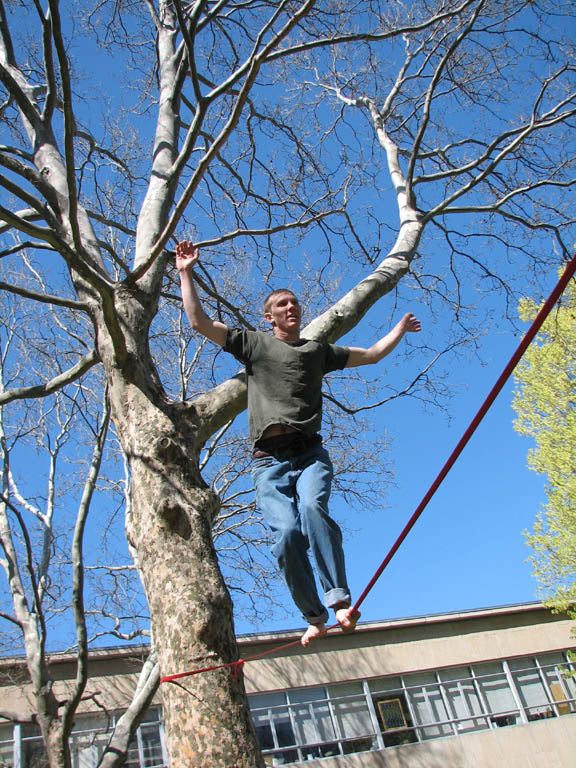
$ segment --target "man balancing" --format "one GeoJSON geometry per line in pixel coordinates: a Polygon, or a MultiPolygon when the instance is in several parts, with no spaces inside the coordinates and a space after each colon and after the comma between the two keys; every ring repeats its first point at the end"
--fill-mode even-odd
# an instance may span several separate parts
{"type": "Polygon", "coordinates": [[[180,277],[184,308],[193,328],[237,358],[246,368],[249,426],[253,449],[252,475],[256,493],[256,503],[272,533],[274,542],[272,549],[296,605],[309,625],[301,640],[303,646],[326,633],[327,607],[334,610],[337,623],[345,633],[354,630],[360,614],[351,608],[351,595],[347,584],[341,530],[329,514],[328,505],[333,475],[333,466],[320,436],[322,400],[321,389],[324,375],[335,370],[376,363],[391,352],[407,332],[420,332],[420,323],[413,314],[406,314],[390,332],[369,348],[343,347],[300,337],[301,307],[293,291],[282,288],[270,294],[264,302],[264,317],[272,328],[272,333],[231,328],[208,317],[203,310],[193,281],[192,268],[199,258],[199,249],[185,240],[176,247],[176,264],[180,277]],[[308,553],[311,549],[319,580],[324,593],[324,602],[320,599],[308,553]]]}

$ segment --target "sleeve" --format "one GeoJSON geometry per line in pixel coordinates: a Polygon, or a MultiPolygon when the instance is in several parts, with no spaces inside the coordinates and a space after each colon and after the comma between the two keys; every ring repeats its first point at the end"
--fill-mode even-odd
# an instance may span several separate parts
{"type": "Polygon", "coordinates": [[[240,362],[244,364],[248,363],[252,359],[257,343],[257,335],[255,332],[243,329],[233,328],[228,327],[227,331],[226,342],[224,348],[225,351],[230,353],[240,362]]]}
{"type": "Polygon", "coordinates": [[[345,368],[349,357],[349,348],[326,343],[325,348],[325,368],[324,372],[327,373],[336,370],[341,370],[345,368]]]}

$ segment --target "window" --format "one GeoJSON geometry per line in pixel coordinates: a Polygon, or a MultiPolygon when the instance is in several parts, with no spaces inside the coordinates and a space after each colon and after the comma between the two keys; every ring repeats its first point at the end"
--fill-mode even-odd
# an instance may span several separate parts
{"type": "Polygon", "coordinates": [[[288,692],[288,699],[291,709],[297,743],[303,745],[314,745],[301,748],[302,759],[340,755],[338,745],[335,741],[336,737],[332,714],[327,697],[326,689],[318,687],[298,690],[288,692]]]}
{"type": "Polygon", "coordinates": [[[164,758],[163,731],[160,721],[160,709],[155,707],[148,711],[129,746],[125,766],[129,768],[163,768],[168,764],[164,758]]]}
{"type": "Polygon", "coordinates": [[[398,692],[394,695],[374,700],[377,706],[378,717],[383,734],[383,740],[386,747],[401,745],[417,741],[417,737],[412,728],[413,724],[409,713],[405,695],[401,692],[398,692]]]}
{"type": "Polygon", "coordinates": [[[389,731],[394,730],[404,729],[410,726],[405,711],[404,697],[401,694],[399,697],[382,699],[378,701],[378,709],[383,730],[389,731]]]}
{"type": "Polygon", "coordinates": [[[49,764],[45,748],[40,734],[40,730],[38,726],[31,724],[23,724],[20,729],[21,739],[21,747],[20,751],[21,755],[21,768],[49,768],[49,764]]]}
{"type": "MultiPolygon", "coordinates": [[[[39,727],[34,725],[0,725],[0,768],[48,768],[48,762],[39,727]]],[[[75,721],[74,728],[69,740],[72,768],[96,768],[110,738],[113,719],[102,715],[79,715],[75,721]]],[[[160,708],[154,707],[149,710],[129,747],[127,761],[125,765],[129,768],[167,768],[168,764],[165,748],[160,708]]]]}
{"type": "Polygon", "coordinates": [[[567,675],[568,665],[564,652],[516,659],[440,669],[430,672],[392,676],[361,682],[352,682],[250,697],[254,721],[267,766],[276,766],[328,756],[386,748],[397,748],[414,742],[459,735],[474,731],[500,728],[576,711],[576,681],[567,675]]]}
{"type": "Polygon", "coordinates": [[[407,687],[408,697],[415,720],[415,725],[424,726],[416,731],[414,735],[424,740],[453,735],[454,731],[449,721],[451,717],[447,708],[446,699],[434,673],[423,673],[404,676],[404,682],[407,687]]]}
{"type": "Polygon", "coordinates": [[[350,754],[379,748],[378,740],[375,735],[375,712],[370,709],[367,685],[360,682],[336,684],[329,687],[330,701],[337,733],[341,738],[340,744],[343,754],[350,754]]]}
{"type": "Polygon", "coordinates": [[[354,682],[330,686],[329,691],[336,726],[340,734],[344,734],[348,737],[359,741],[364,737],[370,737],[367,743],[371,744],[368,748],[372,747],[372,736],[374,729],[370,710],[366,697],[363,684],[359,682],[354,682]]]}
{"type": "Polygon", "coordinates": [[[541,719],[545,717],[554,717],[556,713],[551,705],[552,699],[551,692],[547,687],[541,672],[533,658],[510,660],[509,665],[521,703],[526,713],[527,720],[541,719]]]}
{"type": "Polygon", "coordinates": [[[501,662],[491,662],[472,666],[479,692],[485,703],[487,711],[491,716],[490,721],[494,727],[503,727],[520,723],[520,712],[509,680],[501,662]]]}
{"type": "Polygon", "coordinates": [[[14,764],[14,744],[13,731],[19,728],[0,720],[0,768],[11,768],[14,764]]]}
{"type": "Polygon", "coordinates": [[[537,659],[541,673],[550,691],[553,701],[553,709],[559,716],[576,712],[576,679],[570,669],[570,665],[567,664],[563,654],[556,653],[546,655],[545,659],[537,659]]]}
{"type": "Polygon", "coordinates": [[[261,748],[265,755],[272,753],[273,761],[269,765],[282,765],[298,761],[299,757],[297,749],[281,749],[285,747],[293,747],[296,743],[294,731],[289,710],[286,704],[286,693],[274,693],[272,694],[263,694],[250,697],[250,704],[256,732],[261,748]]]}
{"type": "Polygon", "coordinates": [[[283,693],[253,695],[249,699],[256,731],[267,765],[284,765],[290,763],[371,750],[377,746],[371,715],[362,684],[348,683],[333,686],[329,689],[322,687],[293,690],[283,693]]]}
{"type": "Polygon", "coordinates": [[[453,723],[453,732],[462,734],[467,732],[484,729],[490,726],[487,717],[481,717],[483,710],[477,681],[473,677],[469,667],[459,667],[446,670],[441,670],[438,674],[438,678],[443,685],[444,695],[449,711],[449,716],[453,723]]]}

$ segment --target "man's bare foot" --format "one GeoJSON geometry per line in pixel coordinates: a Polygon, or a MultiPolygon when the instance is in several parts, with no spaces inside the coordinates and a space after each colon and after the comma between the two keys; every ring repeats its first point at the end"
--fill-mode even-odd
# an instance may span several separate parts
{"type": "Polygon", "coordinates": [[[301,644],[303,647],[307,647],[309,643],[313,640],[323,636],[327,634],[327,630],[324,623],[319,624],[310,624],[301,639],[301,644]]]}
{"type": "Polygon", "coordinates": [[[358,610],[354,611],[353,608],[348,607],[344,608],[339,608],[335,610],[335,617],[343,632],[352,632],[356,629],[356,625],[361,615],[358,610]]]}

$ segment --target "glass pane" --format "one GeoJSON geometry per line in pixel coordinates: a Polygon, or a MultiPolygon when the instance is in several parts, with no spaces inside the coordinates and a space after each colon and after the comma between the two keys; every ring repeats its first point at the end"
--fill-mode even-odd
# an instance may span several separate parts
{"type": "Polygon", "coordinates": [[[144,759],[144,768],[156,768],[163,765],[163,760],[161,740],[160,727],[158,723],[141,726],[141,735],[144,759]]]}
{"type": "Polygon", "coordinates": [[[541,666],[554,665],[562,665],[566,664],[566,659],[565,652],[553,652],[539,655],[538,660],[541,666]]]}
{"type": "Polygon", "coordinates": [[[374,731],[367,702],[363,694],[356,696],[348,697],[340,699],[332,699],[332,703],[335,717],[343,737],[348,738],[370,734],[374,731]]]}
{"type": "Polygon", "coordinates": [[[331,717],[329,707],[327,702],[309,702],[308,704],[292,705],[292,711],[299,744],[310,744],[334,740],[335,736],[334,728],[331,717]]]}
{"type": "MultiPolygon", "coordinates": [[[[417,725],[427,725],[435,723],[441,723],[451,718],[447,712],[440,692],[439,685],[434,686],[425,686],[419,689],[411,689],[408,694],[411,706],[417,725]]],[[[437,738],[443,736],[453,735],[454,732],[452,726],[448,724],[444,724],[418,729],[419,736],[424,739],[428,739],[437,738]]]]}
{"type": "Polygon", "coordinates": [[[256,734],[261,749],[264,750],[273,749],[275,745],[271,726],[267,723],[262,723],[264,724],[255,725],[256,734]]]}
{"type": "Polygon", "coordinates": [[[333,743],[329,744],[321,745],[313,747],[306,747],[301,749],[302,757],[306,761],[324,757],[338,756],[341,754],[339,748],[338,743],[333,743]]]}
{"type": "Polygon", "coordinates": [[[13,768],[14,762],[13,749],[14,727],[12,723],[0,722],[0,768],[13,768]]]}
{"type": "Polygon", "coordinates": [[[563,702],[562,710],[559,714],[576,711],[576,702],[566,702],[566,699],[576,699],[576,679],[572,673],[571,665],[567,663],[564,653],[551,653],[539,656],[539,661],[541,665],[542,672],[551,691],[551,695],[555,702],[563,702]]]}
{"type": "Polygon", "coordinates": [[[385,746],[395,746],[414,742],[418,740],[408,708],[406,698],[403,692],[396,691],[391,693],[374,697],[374,702],[380,726],[383,733],[383,739],[385,746]]]}
{"type": "Polygon", "coordinates": [[[255,710],[261,708],[268,708],[286,704],[286,695],[283,693],[270,693],[268,694],[257,694],[249,696],[249,705],[251,710],[255,710]]]}
{"type": "Polygon", "coordinates": [[[514,671],[513,675],[520,698],[529,719],[539,719],[543,716],[553,716],[553,710],[551,706],[543,684],[537,670],[518,671],[514,671]]]}
{"type": "Polygon", "coordinates": [[[422,673],[415,673],[404,676],[404,682],[406,689],[415,686],[420,686],[435,685],[437,681],[434,672],[424,672],[422,673]]]}
{"type": "Polygon", "coordinates": [[[72,734],[69,740],[69,743],[73,768],[95,768],[97,762],[98,754],[96,749],[93,744],[95,734],[87,733],[72,734]]]}
{"type": "Polygon", "coordinates": [[[99,759],[102,755],[109,740],[110,734],[104,731],[96,732],[89,733],[73,734],[69,740],[72,763],[72,768],[83,768],[96,766],[99,759]],[[92,763],[87,761],[92,759],[92,763]]]}
{"type": "Polygon", "coordinates": [[[292,690],[287,692],[287,701],[292,704],[295,703],[300,703],[321,700],[326,700],[327,696],[326,688],[322,687],[315,687],[313,688],[308,688],[292,690]]]}
{"type": "Polygon", "coordinates": [[[444,689],[445,696],[449,706],[451,718],[458,721],[455,725],[457,733],[464,733],[471,731],[484,729],[489,727],[489,723],[487,718],[478,718],[473,716],[483,714],[482,706],[475,687],[471,680],[461,680],[445,684],[444,689]]]}
{"type": "Polygon", "coordinates": [[[550,717],[557,714],[560,715],[568,714],[576,711],[576,702],[570,700],[574,698],[574,679],[570,677],[566,677],[560,669],[555,667],[548,667],[542,671],[547,683],[551,699],[554,703],[551,707],[549,713],[543,714],[540,717],[550,717]]]}
{"type": "Polygon", "coordinates": [[[296,740],[290,719],[289,710],[286,704],[286,695],[281,693],[251,695],[249,701],[256,733],[261,749],[268,752],[264,755],[266,765],[283,765],[298,761],[299,757],[297,750],[280,750],[281,747],[292,746],[296,744],[296,740]]]}
{"type": "Polygon", "coordinates": [[[288,711],[288,707],[283,707],[271,707],[264,710],[261,709],[253,713],[253,718],[256,731],[262,749],[277,749],[278,747],[291,746],[297,744],[288,711]]]}
{"type": "Polygon", "coordinates": [[[474,669],[477,679],[477,684],[486,702],[492,723],[499,727],[515,724],[520,716],[512,692],[501,664],[496,662],[474,665],[474,669]]]}
{"type": "MultiPolygon", "coordinates": [[[[327,698],[327,690],[323,687],[310,688],[293,690],[287,693],[287,699],[291,706],[292,717],[296,733],[297,743],[303,745],[334,741],[335,733],[327,698]]],[[[312,752],[304,750],[303,754],[305,758],[310,759],[317,757],[328,756],[327,752],[315,750],[312,752]]],[[[339,754],[330,751],[329,754],[339,754]]]]}
{"type": "Polygon", "coordinates": [[[346,741],[341,743],[343,754],[351,754],[366,751],[370,751],[379,747],[377,741],[373,736],[369,736],[362,738],[354,739],[350,741],[346,741]]]}
{"type": "Polygon", "coordinates": [[[72,734],[86,732],[107,731],[112,725],[112,719],[108,718],[104,715],[94,714],[89,715],[83,714],[75,716],[72,734]]]}
{"type": "Polygon", "coordinates": [[[378,743],[368,704],[362,683],[354,682],[330,686],[329,692],[335,720],[342,738],[341,747],[343,754],[350,754],[377,749],[378,743]]]}
{"type": "Polygon", "coordinates": [[[358,695],[363,695],[364,689],[361,682],[350,682],[348,683],[340,683],[329,686],[328,691],[331,699],[335,699],[347,696],[358,695]]]}
{"type": "Polygon", "coordinates": [[[374,693],[392,691],[403,688],[400,678],[397,676],[393,676],[369,681],[369,690],[374,693]]]}
{"type": "Polygon", "coordinates": [[[273,725],[277,737],[278,745],[281,746],[288,746],[295,745],[296,741],[293,730],[292,725],[288,719],[284,719],[274,718],[273,725]]]}
{"type": "Polygon", "coordinates": [[[508,663],[509,668],[513,671],[520,670],[532,669],[536,667],[535,660],[531,657],[523,657],[509,660],[508,663]]]}
{"type": "Polygon", "coordinates": [[[471,676],[469,667],[460,666],[462,667],[454,667],[446,669],[439,670],[439,676],[442,681],[453,681],[469,679],[471,676]]]}
{"type": "Polygon", "coordinates": [[[130,743],[127,752],[127,758],[125,764],[125,768],[141,768],[140,761],[139,752],[137,742],[134,738],[130,743]]]}
{"type": "Polygon", "coordinates": [[[576,699],[576,678],[573,672],[569,674],[566,673],[562,670],[558,670],[562,676],[562,680],[564,688],[567,692],[568,698],[572,699],[576,699]]]}
{"type": "Polygon", "coordinates": [[[92,746],[88,746],[79,750],[77,754],[77,764],[78,768],[95,768],[97,762],[97,758],[92,746]]]}
{"type": "Polygon", "coordinates": [[[160,712],[160,708],[156,706],[149,708],[146,713],[142,721],[143,724],[148,723],[155,722],[159,722],[161,714],[160,712]]]}
{"type": "Polygon", "coordinates": [[[298,750],[290,750],[286,751],[273,753],[273,757],[267,756],[266,759],[266,765],[271,765],[275,766],[282,765],[286,765],[300,761],[298,750]]]}
{"type": "Polygon", "coordinates": [[[41,740],[41,739],[31,739],[22,741],[22,768],[49,768],[49,765],[45,749],[41,740]]]}
{"type": "Polygon", "coordinates": [[[0,742],[0,764],[1,768],[13,768],[14,764],[13,748],[13,744],[12,740],[8,741],[4,741],[0,742]]]}

